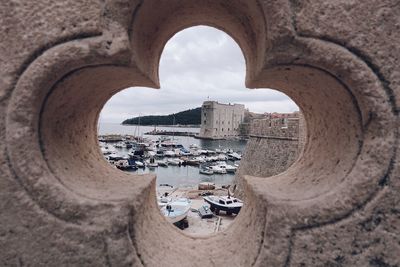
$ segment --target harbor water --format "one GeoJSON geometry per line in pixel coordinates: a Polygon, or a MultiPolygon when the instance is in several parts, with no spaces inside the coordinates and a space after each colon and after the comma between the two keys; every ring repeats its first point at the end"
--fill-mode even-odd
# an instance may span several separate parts
{"type": "MultiPolygon", "coordinates": [[[[173,166],[163,167],[159,166],[158,168],[152,169],[145,168],[130,172],[137,174],[154,173],[157,175],[157,184],[169,184],[173,186],[186,187],[192,187],[201,182],[212,182],[218,185],[225,185],[229,184],[233,181],[234,175],[229,173],[223,174],[204,175],[199,173],[199,168],[192,166],[173,166]]],[[[192,144],[195,144],[201,148],[210,150],[221,149],[231,149],[237,152],[243,153],[246,145],[246,140],[208,140],[198,139],[188,136],[170,136],[175,142],[181,144],[187,148],[192,144]]],[[[144,133],[154,130],[154,127],[150,126],[139,126],[133,125],[127,126],[116,123],[99,123],[98,132],[99,135],[114,134],[126,134],[140,136],[153,140],[157,140],[160,136],[150,135],[144,135],[144,133]]],[[[158,130],[189,132],[198,133],[200,129],[198,128],[174,127],[157,127],[158,130]]],[[[120,155],[127,155],[130,149],[122,148],[114,148],[120,155]]],[[[228,163],[233,164],[233,162],[229,162],[228,163]]]]}

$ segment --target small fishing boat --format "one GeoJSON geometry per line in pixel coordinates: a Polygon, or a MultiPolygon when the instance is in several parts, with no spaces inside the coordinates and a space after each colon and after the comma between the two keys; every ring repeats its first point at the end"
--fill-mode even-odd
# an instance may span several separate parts
{"type": "Polygon", "coordinates": [[[150,158],[146,163],[146,166],[150,168],[153,168],[158,167],[158,163],[156,162],[154,158],[150,158]]]}
{"type": "Polygon", "coordinates": [[[211,175],[214,173],[213,170],[212,170],[207,167],[201,167],[199,170],[199,172],[200,174],[211,175]]]}
{"type": "Polygon", "coordinates": [[[227,172],[225,168],[221,168],[221,167],[217,165],[215,165],[207,167],[214,172],[216,174],[226,174],[227,172]]]}
{"type": "Polygon", "coordinates": [[[176,153],[172,150],[166,150],[164,153],[164,155],[168,157],[172,157],[176,156],[176,153]]]}
{"type": "Polygon", "coordinates": [[[235,173],[237,169],[238,168],[234,166],[226,163],[227,162],[222,161],[218,161],[220,162],[217,162],[216,166],[218,166],[223,169],[225,169],[227,173],[235,173]]]}
{"type": "Polygon", "coordinates": [[[135,165],[139,168],[144,168],[145,166],[145,164],[141,161],[135,161],[135,165]]]}
{"type": "Polygon", "coordinates": [[[168,164],[175,166],[177,166],[182,165],[183,161],[179,159],[176,159],[170,158],[168,159],[167,160],[168,164]]]}
{"type": "Polygon", "coordinates": [[[238,214],[243,205],[243,202],[239,199],[229,195],[227,196],[207,196],[203,197],[204,201],[210,204],[210,210],[214,212],[217,216],[218,215],[220,211],[225,211],[227,215],[236,214],[238,214]]]}
{"type": "Polygon", "coordinates": [[[115,160],[114,164],[118,169],[123,170],[135,170],[138,168],[135,165],[131,164],[130,163],[128,160],[124,159],[116,161],[115,160]]]}
{"type": "Polygon", "coordinates": [[[180,154],[179,152],[180,156],[190,156],[191,154],[192,153],[188,150],[184,148],[180,148],[180,154]]]}
{"type": "Polygon", "coordinates": [[[167,203],[167,205],[163,206],[160,210],[161,212],[169,222],[174,223],[181,221],[186,218],[189,211],[190,211],[191,203],[189,199],[185,198],[181,198],[174,200],[167,203]]]}
{"type": "Polygon", "coordinates": [[[193,166],[199,166],[200,164],[200,162],[196,159],[192,158],[194,159],[188,159],[184,162],[188,165],[193,166]]]}
{"type": "Polygon", "coordinates": [[[219,161],[225,161],[229,158],[227,156],[223,154],[219,154],[217,157],[219,161]]]}
{"type": "Polygon", "coordinates": [[[241,155],[236,152],[234,152],[229,154],[228,155],[228,159],[233,160],[241,160],[241,155]]]}
{"type": "Polygon", "coordinates": [[[158,165],[159,166],[164,167],[168,167],[168,162],[165,160],[159,160],[157,161],[158,165]]]}

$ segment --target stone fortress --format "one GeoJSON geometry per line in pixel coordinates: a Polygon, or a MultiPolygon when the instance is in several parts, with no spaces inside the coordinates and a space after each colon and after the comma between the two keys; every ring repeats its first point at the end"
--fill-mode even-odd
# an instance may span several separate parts
{"type": "Polygon", "coordinates": [[[400,266],[400,158],[399,149],[400,77],[399,73],[400,51],[400,6],[397,0],[365,1],[325,0],[304,1],[282,0],[189,0],[185,1],[127,0],[72,0],[36,1],[17,0],[0,2],[0,119],[0,266],[161,266],[278,266],[400,266]],[[111,96],[124,88],[135,86],[159,87],[158,70],[160,56],[166,42],[180,30],[197,25],[212,25],[230,34],[242,49],[246,64],[246,88],[275,88],[292,98],[302,111],[307,125],[304,148],[295,162],[285,171],[271,177],[264,156],[270,140],[256,136],[248,141],[249,150],[257,148],[260,153],[246,153],[242,160],[237,184],[246,198],[246,205],[234,222],[225,232],[204,238],[188,237],[166,223],[158,211],[155,202],[156,175],[131,175],[113,169],[104,160],[97,143],[96,124],[101,109],[111,96]]]}
{"type": "Polygon", "coordinates": [[[240,135],[240,126],[244,120],[245,112],[245,106],[241,104],[222,104],[215,101],[206,101],[202,104],[201,115],[201,127],[199,135],[196,137],[206,139],[223,139],[237,137],[240,135]]]}
{"type": "Polygon", "coordinates": [[[259,114],[250,112],[241,104],[222,104],[215,101],[205,101],[202,106],[201,115],[201,127],[199,136],[196,138],[211,139],[221,139],[242,138],[249,139],[249,144],[247,148],[245,157],[256,157],[265,163],[261,166],[254,164],[250,160],[240,169],[240,173],[249,168],[256,169],[261,168],[264,170],[263,175],[268,177],[281,173],[290,167],[295,161],[304,148],[306,137],[306,124],[303,116],[301,112],[286,113],[269,113],[259,114]],[[253,140],[259,140],[255,146],[253,140]]]}

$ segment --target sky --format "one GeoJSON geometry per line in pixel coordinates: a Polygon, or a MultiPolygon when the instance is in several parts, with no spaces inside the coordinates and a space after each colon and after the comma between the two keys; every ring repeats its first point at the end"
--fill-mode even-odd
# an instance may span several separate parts
{"type": "Polygon", "coordinates": [[[180,31],[168,41],[161,56],[159,70],[161,89],[156,89],[141,87],[133,87],[125,89],[114,95],[105,105],[100,115],[100,122],[115,122],[119,123],[128,118],[147,115],[166,115],[201,106],[204,101],[213,100],[222,103],[237,103],[244,104],[250,111],[259,113],[270,112],[292,112],[300,109],[288,96],[275,90],[269,89],[246,89],[245,84],[245,61],[241,50],[235,41],[227,34],[214,28],[203,26],[197,26],[180,31]]]}

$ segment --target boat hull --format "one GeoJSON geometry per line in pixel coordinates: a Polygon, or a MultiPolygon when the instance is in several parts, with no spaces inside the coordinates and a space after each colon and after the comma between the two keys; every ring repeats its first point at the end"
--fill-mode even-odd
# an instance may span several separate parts
{"type": "Polygon", "coordinates": [[[220,211],[224,211],[228,214],[237,214],[240,212],[241,208],[242,207],[231,207],[223,205],[221,205],[212,201],[211,201],[206,197],[204,197],[204,201],[208,203],[210,206],[210,210],[214,212],[215,211],[217,215],[219,212],[220,211]]]}

